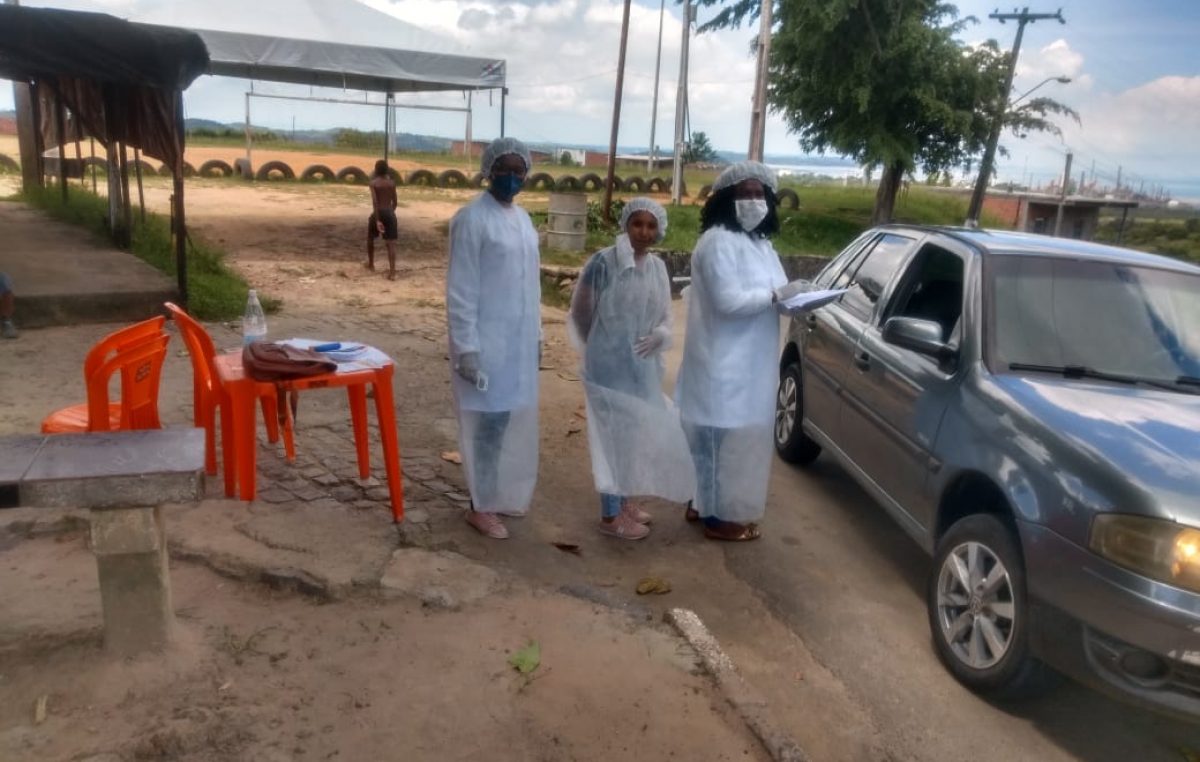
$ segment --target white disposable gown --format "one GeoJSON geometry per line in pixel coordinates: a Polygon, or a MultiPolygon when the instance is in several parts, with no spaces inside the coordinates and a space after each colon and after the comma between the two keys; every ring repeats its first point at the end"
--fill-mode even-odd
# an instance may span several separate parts
{"type": "Polygon", "coordinates": [[[537,234],[527,213],[517,205],[504,205],[485,192],[455,214],[450,223],[450,259],[447,280],[447,303],[452,384],[459,426],[459,444],[475,510],[519,515],[527,511],[536,481],[538,458],[538,357],[540,338],[540,278],[537,234]],[[484,391],[454,373],[460,355],[478,351],[481,369],[489,381],[484,391]]]}
{"type": "Polygon", "coordinates": [[[758,521],[764,512],[772,454],[772,432],[778,372],[780,314],[773,302],[773,291],[788,281],[771,242],[742,233],[714,227],[706,231],[698,241],[691,259],[692,283],[685,293],[688,313],[684,355],[677,382],[676,398],[696,469],[697,487],[695,508],[704,516],[742,523],[758,521]]]}
{"type": "Polygon", "coordinates": [[[694,495],[694,473],[678,413],[663,390],[664,362],[661,354],[669,348],[671,332],[670,288],[667,270],[660,258],[648,254],[639,265],[626,235],[620,235],[616,245],[596,253],[584,267],[572,298],[569,328],[575,346],[582,352],[582,375],[586,393],[589,445],[596,491],[623,496],[656,496],[681,503],[694,495]],[[654,336],[660,343],[649,357],[640,357],[633,348],[640,339],[654,336]]]}

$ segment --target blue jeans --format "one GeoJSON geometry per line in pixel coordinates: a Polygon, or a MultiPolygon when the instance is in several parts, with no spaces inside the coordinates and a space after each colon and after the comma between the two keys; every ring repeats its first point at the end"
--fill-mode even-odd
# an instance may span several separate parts
{"type": "MultiPolygon", "coordinates": [[[[497,487],[500,450],[511,415],[508,411],[481,413],[478,427],[473,439],[476,468],[476,491],[479,495],[489,497],[496,495],[497,487]]],[[[489,509],[496,506],[484,506],[489,509]]],[[[479,507],[472,505],[473,510],[479,507]]]]}
{"type": "Polygon", "coordinates": [[[709,426],[687,426],[685,431],[695,467],[697,488],[695,509],[700,512],[705,523],[711,525],[719,523],[719,513],[721,493],[719,475],[720,449],[727,430],[709,426]]]}
{"type": "Polygon", "coordinates": [[[624,500],[623,496],[605,493],[601,493],[600,496],[601,509],[603,518],[614,518],[620,513],[624,500]]]}

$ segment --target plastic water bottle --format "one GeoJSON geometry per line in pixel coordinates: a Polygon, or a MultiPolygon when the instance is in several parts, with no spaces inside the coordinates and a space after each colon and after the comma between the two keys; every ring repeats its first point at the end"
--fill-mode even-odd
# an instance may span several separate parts
{"type": "Polygon", "coordinates": [[[244,345],[259,341],[265,341],[267,334],[267,328],[265,315],[257,296],[256,290],[250,289],[248,299],[242,323],[244,345]]]}

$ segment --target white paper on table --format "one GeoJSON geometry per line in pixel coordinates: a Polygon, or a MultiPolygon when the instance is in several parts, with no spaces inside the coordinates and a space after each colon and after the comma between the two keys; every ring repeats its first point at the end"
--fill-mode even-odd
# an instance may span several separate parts
{"type": "MultiPolygon", "coordinates": [[[[360,350],[347,352],[335,351],[321,353],[338,363],[338,372],[348,372],[360,370],[380,368],[392,362],[390,358],[380,350],[369,345],[343,342],[347,346],[361,347],[360,350]]],[[[279,342],[297,348],[305,349],[333,342],[302,338],[293,338],[279,342]]]]}
{"type": "Polygon", "coordinates": [[[828,304],[836,300],[848,290],[846,289],[827,289],[825,290],[816,290],[799,293],[779,303],[781,309],[790,314],[808,312],[828,304]]]}

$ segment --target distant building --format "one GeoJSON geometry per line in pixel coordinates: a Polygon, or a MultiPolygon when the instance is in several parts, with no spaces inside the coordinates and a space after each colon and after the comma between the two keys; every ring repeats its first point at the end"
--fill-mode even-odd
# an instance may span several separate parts
{"type": "MultiPolygon", "coordinates": [[[[983,208],[986,213],[1003,220],[1019,231],[1049,235],[1053,235],[1060,199],[1058,195],[1035,193],[998,193],[991,190],[985,197],[983,208]]],[[[1062,201],[1063,213],[1059,236],[1083,240],[1092,240],[1098,228],[1101,208],[1118,209],[1124,219],[1130,210],[1138,207],[1138,202],[1131,200],[1068,196],[1062,201]]]]}

